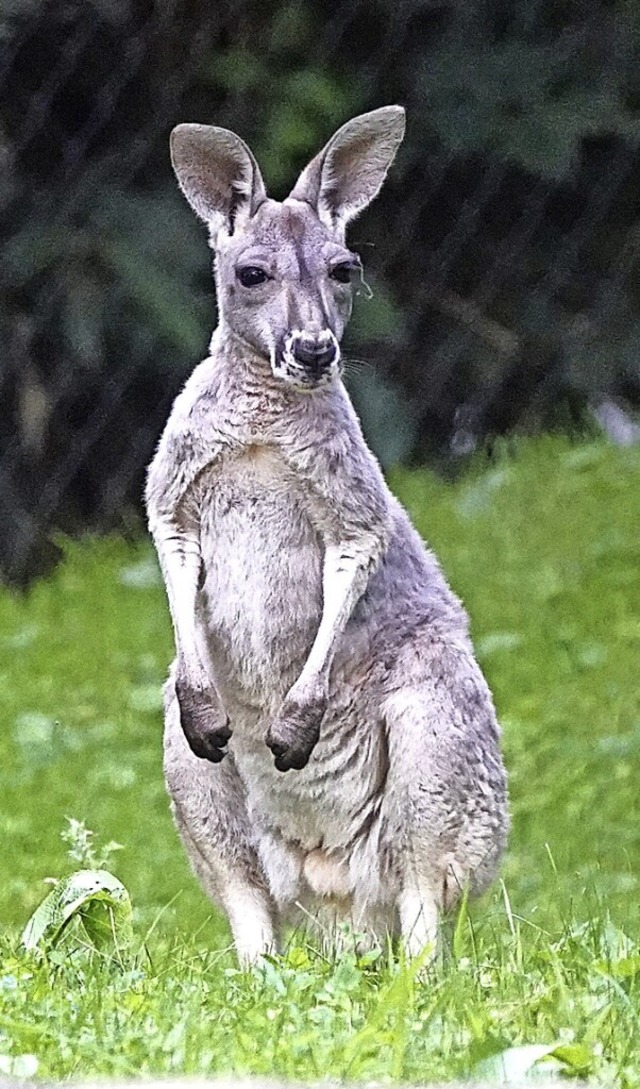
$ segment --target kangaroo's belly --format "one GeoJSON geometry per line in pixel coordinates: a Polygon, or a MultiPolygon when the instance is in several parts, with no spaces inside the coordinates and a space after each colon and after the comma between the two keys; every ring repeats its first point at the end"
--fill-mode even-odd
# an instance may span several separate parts
{"type": "Polygon", "coordinates": [[[279,700],[296,677],[310,649],[320,621],[322,606],[322,544],[306,513],[305,499],[295,477],[288,473],[277,452],[260,446],[226,461],[222,468],[205,483],[201,516],[201,545],[204,569],[203,608],[210,650],[223,682],[258,698],[261,705],[279,700]]]}

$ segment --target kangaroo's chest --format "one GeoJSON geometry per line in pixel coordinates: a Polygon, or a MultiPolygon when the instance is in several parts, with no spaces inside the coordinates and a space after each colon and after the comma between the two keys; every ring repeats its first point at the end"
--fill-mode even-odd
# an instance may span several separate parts
{"type": "Polygon", "coordinates": [[[280,694],[308,653],[319,623],[322,605],[322,544],[308,516],[308,498],[275,449],[256,445],[226,459],[202,481],[201,504],[201,544],[204,577],[203,590],[204,610],[213,653],[221,657],[231,680],[254,692],[276,685],[280,694]]]}

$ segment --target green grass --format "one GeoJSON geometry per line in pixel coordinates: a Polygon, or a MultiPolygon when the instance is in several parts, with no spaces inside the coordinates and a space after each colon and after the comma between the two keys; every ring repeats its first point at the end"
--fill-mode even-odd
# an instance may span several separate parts
{"type": "Polygon", "coordinates": [[[295,937],[287,955],[253,976],[240,973],[227,949],[228,931],[192,879],[170,820],[161,774],[160,688],[171,653],[171,634],[162,590],[148,546],[101,539],[68,546],[66,563],[23,597],[0,593],[0,920],[0,1070],[32,1072],[36,1055],[40,1077],[113,1073],[246,1072],[319,1077],[445,1079],[466,1073],[503,1048],[564,1043],[565,1069],[633,1085],[640,1079],[640,696],[640,450],[541,438],[488,466],[485,462],[453,486],[422,472],[398,471],[391,481],[470,611],[476,648],[497,700],[510,776],[513,828],[501,886],[450,925],[443,955],[424,978],[383,955],[375,963],[352,954],[328,962],[295,937]],[[114,956],[93,952],[71,939],[40,960],[19,950],[20,931],[47,890],[43,878],[64,876],[74,867],[61,836],[69,816],[85,821],[102,840],[124,845],[111,861],[134,904],[134,946],[114,956]]]}

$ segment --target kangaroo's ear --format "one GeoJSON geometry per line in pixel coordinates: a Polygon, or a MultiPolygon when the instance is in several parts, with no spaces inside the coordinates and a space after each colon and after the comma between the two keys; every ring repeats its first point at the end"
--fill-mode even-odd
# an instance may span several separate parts
{"type": "Polygon", "coordinates": [[[322,221],[333,230],[342,229],[375,198],[405,134],[405,110],[399,106],[387,106],[356,117],[341,127],[324,148],[304,170],[290,195],[291,198],[304,201],[313,207],[322,221]]]}
{"type": "Polygon", "coordinates": [[[194,124],[180,124],[172,131],[170,140],[172,164],[182,191],[197,215],[207,222],[214,237],[222,227],[231,235],[238,224],[250,218],[267,196],[259,168],[249,148],[237,135],[223,128],[194,124]]]}

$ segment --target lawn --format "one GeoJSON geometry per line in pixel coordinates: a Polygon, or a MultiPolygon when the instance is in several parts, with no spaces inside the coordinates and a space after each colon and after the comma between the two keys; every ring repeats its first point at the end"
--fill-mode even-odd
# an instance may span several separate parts
{"type": "Polygon", "coordinates": [[[437,964],[421,974],[382,953],[377,959],[348,954],[329,962],[294,935],[287,953],[253,974],[240,973],[228,949],[228,930],[192,879],[171,822],[161,774],[160,690],[173,645],[162,588],[148,543],[105,539],[69,544],[61,568],[23,597],[0,592],[0,945],[0,1071],[51,1077],[115,1073],[242,1072],[301,1077],[442,1080],[480,1070],[493,1074],[525,1067],[534,1055],[525,1044],[556,1054],[538,1066],[633,1085],[640,1079],[640,697],[640,451],[545,437],[502,452],[492,464],[483,459],[454,485],[421,471],[397,471],[391,482],[469,609],[478,653],[497,700],[510,779],[513,828],[501,885],[451,923],[437,964]],[[48,890],[44,878],[65,876],[80,864],[69,857],[68,818],[86,822],[98,844],[121,843],[109,863],[129,891],[134,909],[134,943],[115,952],[88,949],[76,933],[43,957],[20,950],[21,929],[48,890]]]}

